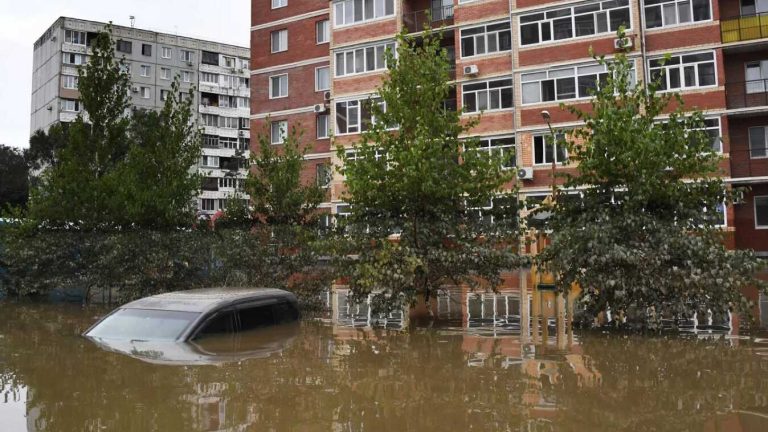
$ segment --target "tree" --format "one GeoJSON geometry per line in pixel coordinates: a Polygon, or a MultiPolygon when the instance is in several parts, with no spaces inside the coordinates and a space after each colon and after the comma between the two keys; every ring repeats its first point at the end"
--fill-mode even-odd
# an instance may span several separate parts
{"type": "Polygon", "coordinates": [[[57,166],[60,152],[65,148],[68,140],[68,135],[69,123],[56,123],[50,127],[48,131],[38,130],[33,134],[29,141],[30,146],[26,153],[27,162],[31,171],[35,172],[43,170],[47,168],[57,166]]]}
{"type": "Polygon", "coordinates": [[[10,206],[13,207],[26,206],[28,198],[28,171],[23,153],[17,149],[0,144],[0,209],[10,206]]]}
{"type": "Polygon", "coordinates": [[[444,283],[492,289],[500,285],[502,272],[518,267],[523,261],[514,251],[518,243],[517,226],[517,198],[514,190],[504,190],[513,179],[513,172],[503,169],[503,156],[480,151],[477,139],[466,138],[479,119],[463,120],[459,112],[446,108],[450,87],[448,54],[440,45],[440,35],[428,28],[419,36],[398,35],[397,55],[388,51],[386,56],[389,72],[378,89],[378,96],[363,104],[362,111],[372,113],[372,121],[364,122],[362,138],[352,149],[338,148],[338,156],[344,162],[339,172],[346,177],[346,201],[351,205],[351,214],[345,224],[347,241],[341,254],[354,256],[342,265],[355,299],[362,300],[374,293],[374,308],[385,311],[413,302],[419,294],[429,300],[444,283]]]}
{"type": "Polygon", "coordinates": [[[539,257],[539,263],[554,274],[558,288],[565,292],[576,284],[583,290],[581,300],[589,318],[606,311],[636,316],[642,321],[656,326],[661,318],[689,318],[698,311],[703,317],[709,312],[722,317],[732,310],[746,311],[748,304],[740,292],[743,287],[758,283],[754,277],[760,263],[750,251],[728,251],[723,244],[722,215],[716,210],[737,197],[736,191],[730,190],[719,175],[720,156],[713,151],[712,138],[704,130],[704,119],[700,111],[686,111],[681,97],[675,93],[661,93],[659,81],[634,84],[631,63],[624,53],[610,61],[596,57],[599,63],[607,65],[608,75],[597,84],[589,110],[567,107],[584,125],[558,139],[558,145],[566,146],[576,174],[562,174],[566,182],[550,209],[554,213],[548,221],[551,243],[539,257]]]}

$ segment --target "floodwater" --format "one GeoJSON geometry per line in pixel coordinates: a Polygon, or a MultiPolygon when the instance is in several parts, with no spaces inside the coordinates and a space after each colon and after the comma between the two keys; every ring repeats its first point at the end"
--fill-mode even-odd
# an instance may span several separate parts
{"type": "MultiPolygon", "coordinates": [[[[216,347],[195,348],[209,359],[224,358],[224,363],[175,365],[162,364],[163,357],[184,356],[171,351],[148,354],[138,349],[130,355],[107,351],[79,335],[106,310],[73,306],[0,303],[0,431],[330,431],[662,431],[768,431],[768,339],[729,336],[717,339],[711,334],[665,337],[643,337],[599,334],[520,335],[518,329],[478,321],[404,331],[391,328],[372,330],[366,323],[342,318],[344,325],[306,321],[274,338],[269,332],[225,343],[222,356],[216,347]],[[243,356],[232,355],[233,346],[246,352],[243,356]]],[[[350,305],[342,305],[349,315],[350,305]]]]}

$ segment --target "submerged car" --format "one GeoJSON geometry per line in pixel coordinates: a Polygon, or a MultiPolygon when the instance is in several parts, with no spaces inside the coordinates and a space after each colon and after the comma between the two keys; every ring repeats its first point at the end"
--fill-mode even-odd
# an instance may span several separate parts
{"type": "Polygon", "coordinates": [[[285,346],[284,342],[294,336],[296,325],[282,325],[279,330],[261,331],[257,330],[284,324],[296,323],[300,317],[297,301],[293,294],[279,289],[234,289],[217,288],[173,292],[149,297],[134,301],[118,308],[100,320],[83,334],[104,348],[157,363],[213,363],[235,360],[245,357],[262,357],[285,346]],[[238,335],[238,341],[220,337],[238,335]]]}

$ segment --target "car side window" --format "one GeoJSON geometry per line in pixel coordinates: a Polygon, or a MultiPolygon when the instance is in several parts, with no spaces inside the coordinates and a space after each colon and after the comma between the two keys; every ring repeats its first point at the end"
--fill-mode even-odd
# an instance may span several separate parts
{"type": "Polygon", "coordinates": [[[197,334],[195,338],[198,339],[209,336],[234,334],[235,330],[235,316],[234,311],[225,311],[218,314],[211,319],[208,320],[197,334]]]}
{"type": "Polygon", "coordinates": [[[275,319],[275,324],[286,323],[296,321],[299,317],[299,313],[295,305],[291,303],[287,302],[281,302],[273,305],[273,312],[275,319]]]}
{"type": "Polygon", "coordinates": [[[240,331],[247,331],[274,324],[275,322],[272,305],[263,305],[265,306],[248,307],[238,310],[240,325],[240,331]]]}

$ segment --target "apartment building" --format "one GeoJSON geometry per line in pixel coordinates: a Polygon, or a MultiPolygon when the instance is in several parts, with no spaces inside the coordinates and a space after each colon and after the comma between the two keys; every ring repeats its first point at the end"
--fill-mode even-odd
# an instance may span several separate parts
{"type": "MultiPolygon", "coordinates": [[[[201,215],[211,215],[222,209],[228,199],[241,188],[247,172],[238,157],[250,155],[250,79],[249,70],[250,52],[248,48],[153,31],[113,25],[116,55],[125,59],[126,68],[131,77],[131,102],[134,109],[160,110],[169,94],[174,77],[180,76],[181,92],[188,93],[194,88],[194,114],[203,130],[203,155],[197,169],[206,177],[197,204],[201,215]]],[[[81,110],[78,89],[78,68],[87,63],[91,43],[107,24],[62,16],[34,43],[33,78],[31,113],[31,134],[40,129],[47,131],[50,126],[59,122],[73,122],[81,110]]]]}

